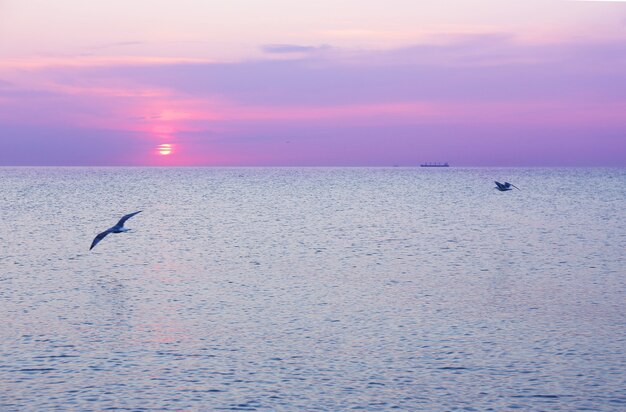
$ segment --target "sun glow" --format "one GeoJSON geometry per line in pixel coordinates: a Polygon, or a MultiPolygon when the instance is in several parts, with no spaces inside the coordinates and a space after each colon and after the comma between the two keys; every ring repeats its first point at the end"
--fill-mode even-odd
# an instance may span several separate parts
{"type": "Polygon", "coordinates": [[[159,154],[164,156],[169,155],[172,153],[173,149],[173,145],[171,144],[160,144],[157,149],[159,154]]]}

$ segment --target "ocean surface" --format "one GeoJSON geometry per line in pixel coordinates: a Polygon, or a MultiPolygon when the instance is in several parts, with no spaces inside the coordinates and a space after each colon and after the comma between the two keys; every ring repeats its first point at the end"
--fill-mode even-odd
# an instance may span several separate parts
{"type": "Polygon", "coordinates": [[[626,410],[626,169],[214,168],[0,168],[0,411],[87,410],[435,410],[613,411],[626,410]],[[111,235],[89,252],[93,237],[136,209],[144,211],[126,222],[131,232],[111,235]],[[510,181],[521,189],[502,193],[495,190],[493,180],[510,181]]]}

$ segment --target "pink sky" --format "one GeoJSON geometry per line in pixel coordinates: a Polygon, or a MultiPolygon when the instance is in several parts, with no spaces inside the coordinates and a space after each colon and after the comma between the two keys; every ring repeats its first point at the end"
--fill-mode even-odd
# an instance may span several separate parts
{"type": "Polygon", "coordinates": [[[406,0],[320,0],[311,4],[282,0],[181,1],[150,0],[91,2],[72,0],[0,1],[0,165],[202,165],[411,166],[426,161],[447,161],[462,166],[626,166],[626,2],[594,2],[546,0],[505,1],[487,0],[437,2],[406,0]]]}

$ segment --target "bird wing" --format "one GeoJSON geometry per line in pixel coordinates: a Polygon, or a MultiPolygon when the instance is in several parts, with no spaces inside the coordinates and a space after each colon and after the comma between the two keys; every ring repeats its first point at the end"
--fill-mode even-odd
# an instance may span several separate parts
{"type": "Polygon", "coordinates": [[[521,189],[520,189],[516,186],[512,184],[509,185],[521,191],[521,189]]]}
{"type": "Polygon", "coordinates": [[[91,245],[89,250],[93,249],[96,245],[110,233],[111,233],[112,229],[113,228],[110,228],[105,231],[98,234],[94,239],[91,245]]]}
{"type": "Polygon", "coordinates": [[[504,189],[506,187],[503,184],[497,181],[494,181],[498,188],[500,189],[504,189]]]}
{"type": "Polygon", "coordinates": [[[137,214],[141,212],[142,211],[138,211],[126,215],[122,217],[119,221],[116,226],[121,227],[123,227],[125,222],[130,218],[137,214]]]}

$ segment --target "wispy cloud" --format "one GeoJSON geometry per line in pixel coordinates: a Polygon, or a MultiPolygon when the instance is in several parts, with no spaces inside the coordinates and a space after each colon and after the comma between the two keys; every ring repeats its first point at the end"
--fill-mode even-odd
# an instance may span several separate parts
{"type": "Polygon", "coordinates": [[[94,50],[102,50],[115,48],[119,48],[133,46],[137,46],[141,45],[146,44],[146,42],[138,41],[125,41],[121,42],[115,42],[104,44],[96,45],[89,48],[89,49],[94,50]]]}
{"type": "Polygon", "coordinates": [[[309,46],[289,44],[267,44],[261,46],[261,50],[266,53],[273,54],[282,54],[303,53],[307,53],[319,51],[331,49],[331,45],[309,46]]]}
{"type": "Polygon", "coordinates": [[[200,58],[176,57],[133,56],[110,56],[72,55],[70,56],[44,56],[17,58],[9,58],[0,60],[0,70],[35,70],[56,67],[66,68],[69,67],[85,68],[104,67],[129,66],[169,64],[188,63],[207,63],[211,60],[200,58]]]}

